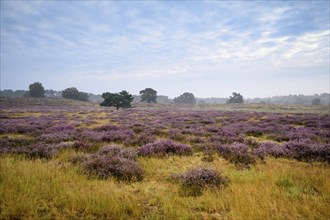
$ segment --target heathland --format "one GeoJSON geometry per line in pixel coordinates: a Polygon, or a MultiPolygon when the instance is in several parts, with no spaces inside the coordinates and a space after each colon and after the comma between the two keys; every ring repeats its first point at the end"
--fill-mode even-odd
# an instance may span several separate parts
{"type": "Polygon", "coordinates": [[[330,123],[329,106],[285,106],[258,104],[184,106],[152,104],[134,104],[132,109],[119,109],[103,107],[93,103],[59,99],[0,98],[0,219],[265,219],[330,219],[330,123]]]}

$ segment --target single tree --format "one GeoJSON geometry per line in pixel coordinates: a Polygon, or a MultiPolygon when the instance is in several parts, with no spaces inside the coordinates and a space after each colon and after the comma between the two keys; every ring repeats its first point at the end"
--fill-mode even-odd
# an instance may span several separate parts
{"type": "Polygon", "coordinates": [[[78,91],[75,87],[70,87],[72,88],[68,88],[63,91],[62,92],[62,97],[67,99],[71,99],[83,101],[88,101],[88,95],[87,93],[78,91]]]}
{"type": "Polygon", "coordinates": [[[174,103],[179,104],[188,104],[192,105],[196,104],[196,100],[193,94],[191,93],[186,92],[184,93],[178,97],[174,98],[173,101],[174,103]]]}
{"type": "Polygon", "coordinates": [[[312,100],[312,105],[321,105],[321,99],[317,98],[316,98],[312,100]]]}
{"type": "Polygon", "coordinates": [[[104,98],[104,101],[99,105],[104,106],[110,107],[113,106],[117,108],[115,109],[124,108],[130,108],[131,106],[131,102],[133,101],[134,97],[126,91],[124,89],[122,92],[118,93],[113,93],[107,92],[102,94],[102,98],[104,98]]]}
{"type": "Polygon", "coordinates": [[[147,88],[145,89],[140,91],[141,98],[141,102],[154,103],[158,102],[156,101],[157,97],[157,91],[151,88],[147,88]]]}
{"type": "Polygon", "coordinates": [[[41,83],[40,82],[36,82],[29,85],[29,92],[28,96],[40,98],[41,97],[45,97],[45,90],[41,83]]]}
{"type": "Polygon", "coordinates": [[[243,103],[244,101],[243,96],[239,93],[233,92],[233,94],[232,92],[233,96],[230,96],[228,101],[226,102],[229,103],[243,103]]]}

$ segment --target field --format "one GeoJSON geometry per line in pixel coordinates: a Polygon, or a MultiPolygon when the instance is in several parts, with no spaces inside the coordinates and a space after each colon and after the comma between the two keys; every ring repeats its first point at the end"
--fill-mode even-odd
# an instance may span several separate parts
{"type": "Polygon", "coordinates": [[[199,107],[138,104],[130,109],[103,108],[91,103],[64,100],[40,99],[9,99],[1,98],[0,133],[0,219],[264,219],[330,219],[330,119],[328,107],[300,107],[253,105],[218,105],[199,107]]]}

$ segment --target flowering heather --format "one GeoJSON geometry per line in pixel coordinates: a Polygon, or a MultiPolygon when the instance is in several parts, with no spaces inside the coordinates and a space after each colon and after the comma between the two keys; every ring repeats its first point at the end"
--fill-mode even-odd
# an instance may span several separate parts
{"type": "Polygon", "coordinates": [[[3,136],[5,137],[0,138],[0,154],[9,153],[14,152],[16,148],[23,146],[27,146],[30,145],[36,141],[34,139],[26,138],[10,138],[7,136],[3,136]]]}
{"type": "Polygon", "coordinates": [[[289,140],[301,140],[315,138],[315,135],[312,129],[309,128],[299,127],[289,132],[287,136],[288,136],[289,140]]]}
{"type": "Polygon", "coordinates": [[[197,196],[202,194],[202,189],[207,187],[212,188],[220,188],[228,185],[229,182],[227,177],[224,176],[215,170],[208,168],[201,167],[197,167],[188,170],[184,173],[173,177],[176,178],[181,182],[182,186],[182,193],[189,196],[197,196]]]}
{"type": "Polygon", "coordinates": [[[134,132],[130,130],[119,129],[113,130],[104,130],[100,129],[102,130],[88,130],[82,131],[81,135],[80,135],[82,139],[83,139],[96,142],[103,142],[122,141],[127,141],[134,137],[134,132]]]}
{"type": "Polygon", "coordinates": [[[259,137],[263,135],[263,133],[262,129],[261,129],[257,127],[251,127],[249,128],[245,131],[246,135],[255,137],[259,137]]]}
{"type": "Polygon", "coordinates": [[[274,142],[264,142],[257,148],[253,150],[254,155],[258,156],[262,158],[265,156],[272,156],[276,158],[280,157],[293,158],[298,160],[310,162],[315,161],[325,162],[330,163],[330,144],[320,144],[314,143],[309,140],[302,141],[298,141],[294,140],[283,144],[279,144],[274,142]]]}
{"type": "Polygon", "coordinates": [[[122,142],[123,145],[128,146],[139,146],[154,142],[157,139],[150,133],[141,133],[138,135],[134,135],[133,138],[126,139],[123,141],[122,142]]]}
{"type": "Polygon", "coordinates": [[[143,146],[138,149],[138,154],[142,156],[154,156],[152,155],[158,156],[162,156],[174,154],[177,155],[188,155],[192,153],[192,149],[187,145],[173,142],[174,141],[168,140],[161,140],[143,146]]]}
{"type": "Polygon", "coordinates": [[[253,154],[261,158],[263,158],[268,155],[276,158],[281,157],[283,157],[287,155],[286,151],[282,144],[281,144],[274,142],[264,142],[260,144],[259,147],[253,150],[253,154]]]}
{"type": "Polygon", "coordinates": [[[249,149],[247,145],[240,143],[236,143],[236,142],[229,146],[227,145],[219,145],[217,148],[220,155],[230,162],[235,164],[236,167],[240,169],[244,168],[248,168],[256,163],[256,159],[255,158],[249,151],[249,149]]]}
{"type": "Polygon", "coordinates": [[[114,177],[119,180],[130,181],[137,181],[142,180],[143,176],[143,170],[138,163],[132,160],[123,157],[117,156],[110,156],[106,154],[96,154],[92,155],[85,160],[82,165],[86,172],[96,176],[102,179],[105,179],[110,177],[114,177]]]}
{"type": "Polygon", "coordinates": [[[121,129],[119,126],[111,124],[109,124],[95,128],[96,131],[116,131],[121,129]]]}
{"type": "Polygon", "coordinates": [[[75,135],[77,134],[73,131],[62,131],[58,132],[50,133],[41,134],[40,137],[41,140],[47,142],[54,142],[56,143],[64,141],[71,141],[75,140],[75,135]]]}
{"type": "Polygon", "coordinates": [[[177,129],[172,129],[168,132],[170,139],[171,139],[175,141],[181,141],[185,139],[185,137],[182,133],[181,130],[177,129]]]}
{"type": "Polygon", "coordinates": [[[96,152],[100,155],[104,155],[113,156],[123,157],[124,158],[133,160],[137,158],[137,150],[132,148],[123,148],[116,146],[111,145],[109,146],[104,146],[98,150],[100,151],[96,152]]]}
{"type": "Polygon", "coordinates": [[[128,147],[139,147],[139,155],[162,155],[173,154],[184,155],[207,147],[218,146],[222,154],[226,151],[224,146],[229,149],[231,155],[241,154],[234,153],[235,145],[239,143],[248,146],[246,155],[281,157],[292,158],[305,161],[328,161],[329,154],[330,122],[329,115],[308,114],[264,113],[237,111],[228,112],[205,109],[196,110],[192,109],[154,108],[135,108],[123,111],[99,108],[89,104],[79,106],[62,100],[49,100],[13,99],[0,106],[3,110],[0,115],[0,154],[13,153],[19,148],[27,148],[40,144],[49,146],[64,142],[74,141],[73,148],[77,150],[90,152],[107,143],[114,143],[128,147]],[[20,135],[30,138],[6,138],[10,136],[20,135]],[[163,138],[168,141],[155,141],[163,138]]]}
{"type": "Polygon", "coordinates": [[[330,144],[319,144],[313,143],[309,141],[288,141],[284,146],[288,156],[289,157],[299,160],[304,161],[317,161],[326,162],[330,163],[330,144]]]}
{"type": "Polygon", "coordinates": [[[14,153],[17,153],[26,155],[27,157],[34,158],[44,158],[49,159],[56,155],[59,151],[59,150],[67,147],[71,147],[69,145],[64,143],[58,144],[50,144],[42,143],[38,143],[33,145],[18,147],[20,148],[15,149],[14,153]]]}

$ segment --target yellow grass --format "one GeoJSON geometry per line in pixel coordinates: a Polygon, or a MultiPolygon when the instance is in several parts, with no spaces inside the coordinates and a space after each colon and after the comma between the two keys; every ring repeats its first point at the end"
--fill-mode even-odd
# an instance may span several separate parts
{"type": "Polygon", "coordinates": [[[12,133],[8,133],[10,134],[0,134],[0,139],[4,138],[15,139],[27,139],[29,140],[32,139],[36,138],[30,135],[22,134],[12,133]]]}
{"type": "Polygon", "coordinates": [[[145,176],[142,182],[129,183],[119,182],[113,179],[105,180],[98,180],[90,178],[81,172],[80,168],[69,163],[68,160],[77,153],[72,150],[63,152],[53,160],[30,160],[17,156],[1,156],[0,161],[0,219],[10,219],[17,218],[38,219],[43,218],[66,219],[79,218],[88,219],[92,218],[99,219],[299,219],[330,219],[330,169],[328,165],[316,163],[310,164],[284,159],[267,159],[265,164],[258,164],[250,170],[236,170],[234,166],[216,155],[211,163],[203,162],[201,153],[186,157],[173,156],[165,158],[139,158],[138,161],[145,170],[145,176]],[[180,184],[171,179],[171,175],[183,172],[194,166],[209,166],[220,171],[230,179],[229,187],[222,189],[205,189],[203,195],[198,197],[184,197],[180,195],[180,184]]]}

